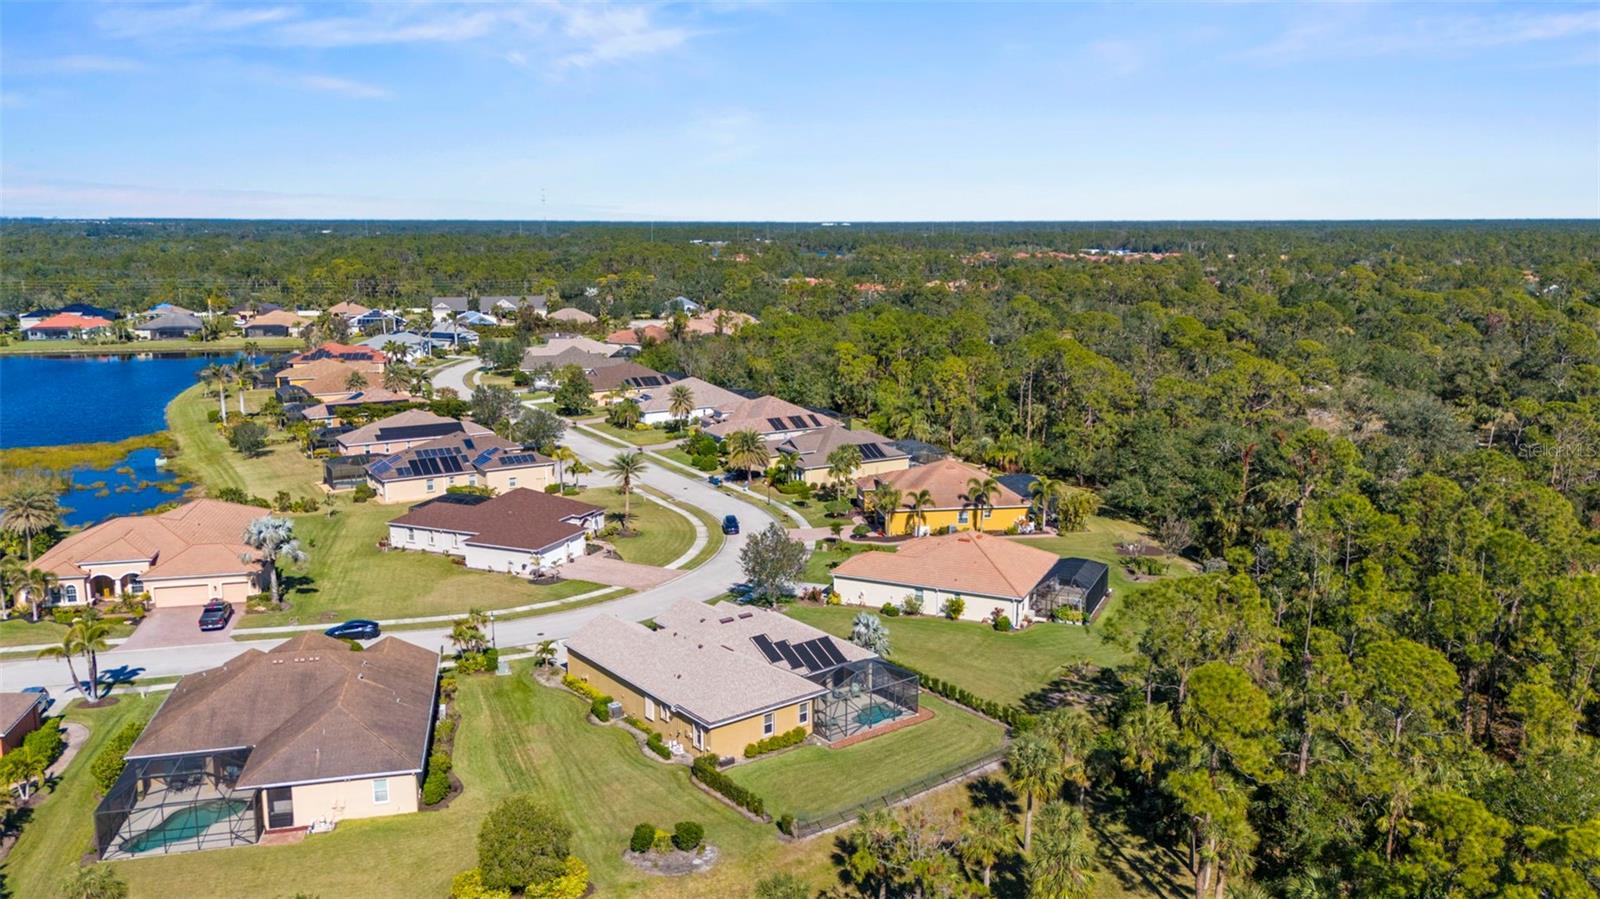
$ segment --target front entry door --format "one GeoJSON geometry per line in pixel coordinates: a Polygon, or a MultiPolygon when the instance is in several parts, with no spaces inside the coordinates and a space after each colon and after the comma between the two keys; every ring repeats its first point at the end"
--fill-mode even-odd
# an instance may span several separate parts
{"type": "Polygon", "coordinates": [[[291,788],[272,788],[267,790],[268,816],[267,825],[269,829],[287,828],[294,826],[294,819],[291,788]]]}

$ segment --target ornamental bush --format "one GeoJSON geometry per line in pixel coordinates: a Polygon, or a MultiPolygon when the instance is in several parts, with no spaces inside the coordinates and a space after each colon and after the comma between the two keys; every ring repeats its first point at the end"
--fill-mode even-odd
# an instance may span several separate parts
{"type": "Polygon", "coordinates": [[[798,727],[789,731],[771,736],[746,746],[743,756],[748,759],[767,753],[797,745],[805,740],[807,733],[803,728],[798,727]]]}
{"type": "Polygon", "coordinates": [[[110,740],[91,764],[91,774],[95,781],[99,795],[105,795],[115,783],[125,767],[125,756],[127,752],[142,733],[146,722],[142,721],[127,722],[110,740]]]}
{"type": "Polygon", "coordinates": [[[704,838],[704,828],[700,823],[692,821],[682,821],[675,825],[672,840],[673,845],[681,851],[693,851],[700,846],[704,838]]]}
{"type": "Polygon", "coordinates": [[[612,719],[609,707],[611,701],[610,698],[602,695],[592,700],[590,708],[591,714],[598,720],[602,722],[608,722],[612,719]]]}
{"type": "Polygon", "coordinates": [[[639,823],[634,829],[630,839],[629,846],[630,851],[637,853],[643,853],[649,851],[653,842],[656,831],[655,825],[648,823],[639,823]]]}
{"type": "Polygon", "coordinates": [[[447,771],[436,769],[429,772],[424,781],[422,792],[422,801],[424,805],[431,806],[436,805],[443,801],[449,794],[450,785],[447,771]]]}
{"type": "Polygon", "coordinates": [[[1011,621],[1007,615],[1001,614],[996,617],[993,625],[995,630],[1002,632],[1008,632],[1012,630],[1013,626],[1011,621]]]}
{"type": "Polygon", "coordinates": [[[488,889],[483,884],[482,875],[479,869],[475,868],[457,874],[452,881],[450,894],[450,899],[511,899],[511,892],[506,889],[488,889]]]}
{"type": "Polygon", "coordinates": [[[511,796],[497,805],[482,822],[477,841],[479,868],[484,886],[491,889],[519,890],[559,878],[567,873],[566,860],[570,851],[571,829],[552,808],[528,796],[511,796]]]}
{"type": "Polygon", "coordinates": [[[605,696],[598,689],[569,674],[563,676],[562,681],[563,685],[577,693],[592,700],[605,696]]]}
{"type": "Polygon", "coordinates": [[[900,614],[900,608],[892,603],[886,601],[880,609],[880,613],[886,617],[898,617],[900,614]]]}
{"type": "Polygon", "coordinates": [[[941,607],[941,611],[947,619],[954,620],[959,619],[965,610],[965,602],[963,598],[959,597],[953,597],[946,600],[941,607]]]}
{"type": "Polygon", "coordinates": [[[589,872],[586,864],[576,857],[569,855],[564,860],[564,871],[560,876],[538,883],[528,885],[523,894],[524,899],[578,899],[587,891],[589,884],[589,872]]]}
{"type": "Polygon", "coordinates": [[[762,798],[735,782],[717,767],[717,756],[708,754],[697,758],[690,769],[693,777],[739,806],[759,816],[764,814],[764,802],[762,798]]]}
{"type": "Polygon", "coordinates": [[[654,753],[663,759],[670,759],[672,754],[670,749],[665,743],[663,739],[659,733],[652,731],[649,735],[646,742],[647,747],[654,753]]]}

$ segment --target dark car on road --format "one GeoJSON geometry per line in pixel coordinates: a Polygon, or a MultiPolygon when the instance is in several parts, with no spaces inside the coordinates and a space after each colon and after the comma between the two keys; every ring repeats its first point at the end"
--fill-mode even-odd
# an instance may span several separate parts
{"type": "Polygon", "coordinates": [[[725,535],[735,535],[740,533],[740,526],[737,517],[733,515],[726,515],[722,522],[722,530],[725,535]]]}
{"type": "Polygon", "coordinates": [[[234,611],[231,605],[219,600],[213,600],[204,606],[199,619],[199,630],[204,631],[213,631],[225,629],[233,617],[234,611]]]}
{"type": "Polygon", "coordinates": [[[716,475],[712,475],[708,477],[708,482],[712,487],[721,486],[723,482],[722,478],[716,475]]]}
{"type": "Polygon", "coordinates": [[[375,639],[380,636],[381,630],[379,623],[371,620],[360,619],[348,621],[325,630],[325,635],[333,638],[345,640],[364,640],[375,639]]]}

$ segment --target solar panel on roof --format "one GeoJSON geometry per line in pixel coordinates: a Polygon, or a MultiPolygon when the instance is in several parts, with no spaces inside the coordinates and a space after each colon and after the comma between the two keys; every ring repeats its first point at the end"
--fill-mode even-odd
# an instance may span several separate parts
{"type": "Polygon", "coordinates": [[[860,444],[859,449],[864,460],[874,460],[884,458],[885,454],[879,446],[875,444],[860,444]]]}
{"type": "Polygon", "coordinates": [[[464,470],[461,460],[456,457],[447,457],[437,460],[443,471],[449,473],[458,473],[464,470]]]}
{"type": "Polygon", "coordinates": [[[775,663],[781,660],[782,656],[773,645],[772,641],[763,634],[759,634],[752,637],[752,641],[767,659],[769,663],[775,663]]]}
{"type": "Polygon", "coordinates": [[[793,647],[786,640],[775,642],[775,648],[779,651],[783,658],[791,667],[796,668],[803,667],[804,663],[800,658],[793,647]]]}
{"type": "Polygon", "coordinates": [[[766,421],[772,429],[776,431],[786,429],[784,421],[780,418],[770,418],[766,421]]]}
{"type": "Polygon", "coordinates": [[[827,667],[824,663],[819,660],[812,651],[809,643],[801,643],[793,647],[797,654],[808,671],[812,671],[827,667]]]}
{"type": "Polygon", "coordinates": [[[473,439],[467,438],[462,441],[463,447],[468,450],[472,450],[476,448],[473,439]]]}
{"type": "Polygon", "coordinates": [[[794,428],[805,428],[807,424],[806,420],[800,416],[791,416],[787,419],[794,428]]]}
{"type": "Polygon", "coordinates": [[[826,656],[828,663],[832,665],[844,664],[846,660],[831,638],[819,638],[813,641],[819,654],[826,656]]]}

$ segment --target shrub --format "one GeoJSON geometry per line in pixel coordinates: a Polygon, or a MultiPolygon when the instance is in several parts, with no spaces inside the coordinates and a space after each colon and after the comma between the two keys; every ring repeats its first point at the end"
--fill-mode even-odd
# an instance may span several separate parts
{"type": "Polygon", "coordinates": [[[23,749],[44,760],[46,765],[54,762],[61,754],[65,746],[65,741],[62,729],[53,721],[46,721],[41,728],[30,733],[24,738],[23,749]]]}
{"type": "Polygon", "coordinates": [[[777,825],[780,831],[787,835],[794,836],[796,821],[792,813],[785,813],[778,818],[777,825]]]}
{"type": "Polygon", "coordinates": [[[779,872],[763,879],[757,883],[754,889],[754,899],[808,899],[813,894],[809,884],[789,872],[779,872]]]}
{"type": "Polygon", "coordinates": [[[569,674],[563,676],[562,681],[563,685],[582,696],[591,700],[600,698],[604,695],[597,689],[585,682],[569,674]]]}
{"type": "Polygon", "coordinates": [[[431,773],[437,771],[441,771],[447,775],[452,769],[453,763],[450,754],[441,750],[437,749],[430,754],[428,761],[428,767],[431,773]]]}
{"type": "Polygon", "coordinates": [[[856,524],[851,530],[851,535],[858,538],[867,536],[870,532],[869,526],[863,524],[856,524]]]}
{"type": "Polygon", "coordinates": [[[886,617],[897,617],[901,614],[899,607],[887,601],[880,609],[880,613],[886,617]]]}
{"type": "MultiPolygon", "coordinates": [[[[445,674],[440,677],[439,686],[440,698],[447,702],[453,699],[457,691],[458,682],[455,676],[451,674],[445,674]]],[[[441,727],[445,722],[441,721],[440,723],[441,727]]]]}
{"type": "Polygon", "coordinates": [[[543,489],[544,492],[548,494],[556,494],[561,492],[563,488],[560,484],[551,483],[546,485],[543,489]]]}
{"type": "Polygon", "coordinates": [[[673,847],[672,840],[672,834],[668,831],[657,829],[653,835],[651,852],[662,853],[670,852],[673,847]]]}
{"type": "Polygon", "coordinates": [[[745,758],[753,758],[766,753],[793,746],[803,742],[807,735],[805,728],[796,728],[789,731],[771,736],[746,746],[744,753],[745,758]]]}
{"type": "Polygon", "coordinates": [[[1002,632],[1010,632],[1013,628],[1012,623],[1008,616],[1001,614],[995,618],[993,626],[995,630],[1002,632]]]}
{"type": "Polygon", "coordinates": [[[359,652],[364,651],[364,648],[358,640],[351,638],[345,641],[350,651],[359,652]]]}
{"type": "Polygon", "coordinates": [[[489,889],[484,886],[481,871],[476,868],[461,872],[454,877],[451,884],[450,899],[512,899],[509,889],[489,889]]]}
{"type": "Polygon", "coordinates": [[[826,596],[826,604],[832,606],[842,605],[842,597],[836,590],[830,589],[826,596]]]}
{"type": "Polygon", "coordinates": [[[720,462],[715,454],[708,455],[696,455],[691,458],[691,464],[698,470],[708,472],[716,471],[720,466],[720,462]]]}
{"type": "Polygon", "coordinates": [[[914,596],[907,596],[902,602],[900,606],[902,613],[909,617],[913,617],[919,614],[922,609],[922,603],[914,596]]]}
{"type": "Polygon", "coordinates": [[[608,722],[612,719],[609,707],[611,701],[609,697],[601,696],[592,700],[590,708],[591,714],[597,719],[602,722],[608,722]]]}
{"type": "Polygon", "coordinates": [[[105,795],[115,783],[125,767],[125,754],[142,733],[146,722],[142,721],[128,722],[112,737],[91,764],[91,774],[95,781],[100,795],[105,795]]]}
{"type": "Polygon", "coordinates": [[[576,857],[569,855],[563,861],[564,871],[560,876],[541,882],[530,884],[523,893],[524,899],[579,899],[589,888],[589,872],[586,864],[576,857]]]}
{"type": "Polygon", "coordinates": [[[634,829],[630,839],[629,846],[630,851],[637,853],[643,853],[649,851],[653,842],[656,829],[652,823],[639,823],[634,829]]]}
{"type": "Polygon", "coordinates": [[[647,747],[662,759],[670,759],[672,755],[670,748],[666,745],[663,739],[659,733],[651,731],[646,741],[647,747]]]}
{"type": "Polygon", "coordinates": [[[764,814],[764,802],[762,798],[735,782],[718,768],[717,756],[707,754],[697,758],[690,769],[693,777],[739,806],[759,816],[764,814]]]}
{"type": "Polygon", "coordinates": [[[941,610],[943,614],[947,619],[954,620],[959,619],[965,610],[965,602],[963,598],[957,597],[953,597],[946,600],[942,605],[941,610]]]}
{"type": "Polygon", "coordinates": [[[364,503],[372,499],[376,496],[376,490],[368,484],[363,483],[355,486],[352,497],[353,501],[359,503],[364,503]]]}
{"type": "Polygon", "coordinates": [[[484,820],[477,839],[478,860],[484,886],[493,889],[516,890],[556,879],[567,873],[566,859],[570,851],[571,829],[553,809],[528,796],[514,796],[501,801],[484,820]]]}
{"type": "Polygon", "coordinates": [[[447,771],[443,769],[435,769],[430,771],[424,781],[422,792],[422,801],[424,805],[431,806],[436,805],[444,800],[448,796],[450,785],[447,771]]]}
{"type": "Polygon", "coordinates": [[[673,845],[681,851],[692,851],[699,848],[704,838],[704,828],[700,823],[692,821],[681,821],[675,825],[672,840],[673,845]]]}

